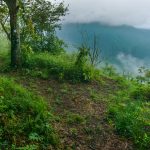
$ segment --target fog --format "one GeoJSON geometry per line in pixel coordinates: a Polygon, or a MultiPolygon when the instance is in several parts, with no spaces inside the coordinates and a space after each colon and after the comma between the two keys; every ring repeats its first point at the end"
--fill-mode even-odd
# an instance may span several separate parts
{"type": "Polygon", "coordinates": [[[135,75],[139,74],[139,68],[143,66],[147,66],[146,67],[150,65],[148,64],[147,63],[147,62],[142,59],[135,57],[130,54],[126,54],[122,52],[120,52],[117,56],[117,60],[119,60],[119,64],[123,65],[122,66],[122,67],[121,69],[127,72],[129,72],[133,74],[131,75],[135,75]]]}
{"type": "MultiPolygon", "coordinates": [[[[139,27],[150,28],[150,0],[64,0],[66,6],[67,5],[69,4],[69,13],[70,14],[65,17],[65,22],[97,22],[106,23],[112,25],[129,25],[139,27]]],[[[60,0],[56,0],[56,2],[62,1],[60,0]]]]}

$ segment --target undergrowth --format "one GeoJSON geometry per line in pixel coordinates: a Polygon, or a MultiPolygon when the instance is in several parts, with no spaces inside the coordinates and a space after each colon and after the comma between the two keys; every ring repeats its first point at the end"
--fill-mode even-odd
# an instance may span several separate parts
{"type": "Polygon", "coordinates": [[[27,74],[29,74],[36,77],[36,76],[41,77],[45,79],[52,77],[58,80],[62,81],[66,80],[74,83],[77,82],[86,82],[90,81],[98,76],[99,76],[99,71],[92,67],[93,66],[88,65],[85,63],[81,65],[77,65],[76,62],[76,55],[63,54],[57,55],[51,55],[48,53],[38,53],[34,54],[30,54],[26,59],[26,60],[23,65],[23,68],[25,68],[27,74]]]}
{"type": "Polygon", "coordinates": [[[42,98],[31,93],[22,87],[18,85],[11,80],[3,77],[1,77],[0,80],[0,149],[24,149],[28,147],[30,149],[46,149],[50,147],[51,146],[55,146],[59,143],[59,139],[52,126],[51,123],[54,119],[53,115],[47,110],[47,105],[42,98]]]}
{"type": "Polygon", "coordinates": [[[119,135],[124,136],[132,140],[135,144],[139,150],[146,150],[150,148],[150,99],[149,94],[150,90],[150,86],[146,84],[140,84],[134,81],[128,81],[124,79],[124,83],[125,87],[124,89],[118,91],[117,95],[112,95],[110,104],[109,109],[109,118],[114,126],[116,130],[116,131],[119,135]],[[126,84],[127,85],[129,86],[127,88],[126,84]]]}

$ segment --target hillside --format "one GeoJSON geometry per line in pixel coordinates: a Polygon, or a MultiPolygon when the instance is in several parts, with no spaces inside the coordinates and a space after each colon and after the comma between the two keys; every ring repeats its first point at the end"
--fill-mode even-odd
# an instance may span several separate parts
{"type": "MultiPolygon", "coordinates": [[[[134,149],[145,150],[149,148],[150,136],[149,125],[149,91],[150,91],[149,87],[142,85],[135,80],[131,81],[114,73],[106,68],[97,73],[98,78],[87,82],[82,82],[77,80],[73,82],[69,79],[74,79],[78,76],[70,76],[70,78],[65,78],[58,76],[56,71],[52,65],[54,65],[57,70],[61,66],[67,67],[72,60],[67,62],[59,59],[59,57],[53,56],[47,54],[37,54],[29,58],[27,67],[21,70],[15,71],[9,69],[5,63],[7,59],[6,55],[1,55],[1,59],[0,65],[3,69],[0,74],[1,103],[6,105],[7,109],[4,107],[0,107],[0,112],[2,117],[0,145],[2,148],[15,149],[67,149],[72,150],[76,149],[95,150],[129,150],[134,149]],[[31,116],[30,121],[23,124],[15,121],[19,118],[22,119],[23,115],[25,117],[24,121],[31,116]],[[43,129],[48,126],[51,127],[44,132],[43,129]],[[49,118],[46,114],[47,110],[49,113],[49,118]],[[49,69],[50,75],[46,74],[49,69]],[[9,103],[4,103],[7,99],[9,103]],[[22,109],[23,114],[19,111],[22,109]],[[9,78],[13,78],[13,82],[9,78]],[[16,115],[19,112],[20,116],[16,115]],[[12,123],[9,126],[8,122],[12,123]],[[30,128],[26,128],[30,125],[30,128]],[[37,115],[32,115],[37,113],[37,115]],[[43,119],[45,123],[43,124],[43,119]]],[[[69,71],[60,69],[60,71],[67,71],[68,76],[69,71]]],[[[65,55],[60,57],[66,60],[65,55]]]]}
{"type": "MultiPolygon", "coordinates": [[[[95,20],[94,17],[98,11],[112,11],[105,0],[106,10],[105,7],[100,9],[97,2],[74,2],[73,8],[77,4],[80,12],[75,11],[75,15],[71,17],[76,22],[76,17],[83,18],[78,22],[89,22],[89,23],[71,23],[61,24],[65,16],[69,17],[68,13],[72,15],[72,10],[68,12],[73,7],[66,4],[66,0],[62,1],[40,0],[1,0],[0,3],[0,150],[150,150],[150,65],[149,61],[150,57],[150,41],[150,30],[139,29],[129,26],[114,26],[98,23],[105,13],[101,15],[95,20]],[[99,10],[89,11],[95,3],[99,10]],[[90,13],[85,15],[84,7],[90,13]],[[91,22],[93,19],[98,22],[91,22]]],[[[119,14],[123,22],[118,24],[124,24],[131,16],[133,17],[132,24],[125,24],[136,26],[146,25],[143,21],[147,19],[139,16],[135,17],[131,15],[131,12],[127,15],[118,6],[122,13],[116,13],[117,4],[120,4],[117,0],[113,12],[116,16],[109,20],[111,25],[119,14]],[[143,20],[133,23],[138,17],[143,20]]],[[[123,8],[127,3],[131,8],[131,2],[124,1],[123,8]]],[[[139,9],[146,5],[140,5],[144,2],[140,2],[139,9]]],[[[143,16],[143,12],[139,11],[143,16]]]]}

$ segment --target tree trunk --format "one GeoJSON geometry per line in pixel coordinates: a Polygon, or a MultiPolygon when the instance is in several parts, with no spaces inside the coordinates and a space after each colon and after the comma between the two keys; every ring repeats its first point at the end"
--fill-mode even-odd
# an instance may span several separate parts
{"type": "Polygon", "coordinates": [[[19,8],[17,4],[17,0],[4,0],[6,3],[9,9],[10,19],[11,36],[11,66],[14,67],[19,67],[21,65],[21,61],[20,58],[21,60],[20,44],[20,37],[19,26],[17,14],[18,14],[18,10],[19,8]]]}
{"type": "Polygon", "coordinates": [[[21,63],[20,60],[20,39],[19,26],[17,22],[17,13],[18,9],[17,11],[17,5],[16,8],[11,10],[10,11],[10,19],[11,35],[11,63],[12,67],[19,67],[20,63],[21,63]]]}

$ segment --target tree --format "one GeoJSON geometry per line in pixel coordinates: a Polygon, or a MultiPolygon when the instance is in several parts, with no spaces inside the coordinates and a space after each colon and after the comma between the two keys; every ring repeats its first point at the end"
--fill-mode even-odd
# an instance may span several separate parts
{"type": "MultiPolygon", "coordinates": [[[[13,67],[17,67],[19,66],[21,62],[20,61],[20,35],[19,31],[18,16],[19,7],[18,2],[17,0],[3,0],[6,4],[8,8],[9,12],[10,22],[10,33],[11,49],[11,66],[13,67]]],[[[9,38],[8,32],[7,35],[9,38]]]]}
{"type": "Polygon", "coordinates": [[[61,51],[63,42],[60,40],[58,38],[55,33],[56,29],[60,28],[61,27],[59,21],[61,20],[62,16],[65,16],[68,9],[65,7],[63,2],[59,3],[51,3],[50,1],[46,0],[36,0],[34,1],[30,1],[30,4],[26,3],[22,9],[21,10],[23,15],[21,23],[21,41],[26,44],[30,46],[34,51],[48,51],[52,53],[59,53],[57,52],[61,51]]]}
{"type": "Polygon", "coordinates": [[[60,28],[59,19],[60,21],[61,17],[65,15],[68,7],[64,7],[64,6],[63,2],[58,4],[53,4],[48,0],[1,0],[1,2],[3,1],[6,3],[1,3],[0,12],[0,20],[2,28],[6,34],[8,39],[11,41],[11,64],[14,68],[14,66],[18,67],[21,63],[21,58],[20,41],[22,42],[21,43],[29,45],[32,49],[40,51],[44,51],[44,50],[56,52],[56,50],[61,49],[61,45],[64,43],[60,40],[59,40],[55,33],[56,28],[60,28]],[[9,31],[7,27],[7,26],[8,21],[10,25],[10,33],[9,31]]]}
{"type": "Polygon", "coordinates": [[[101,56],[101,50],[99,44],[98,37],[94,34],[92,41],[91,39],[88,35],[87,32],[80,33],[82,34],[83,45],[82,43],[81,47],[79,47],[79,55],[83,54],[82,55],[84,56],[82,56],[83,58],[88,56],[90,62],[92,66],[96,66],[95,67],[100,64],[102,60],[100,59],[102,59],[101,56]]]}

